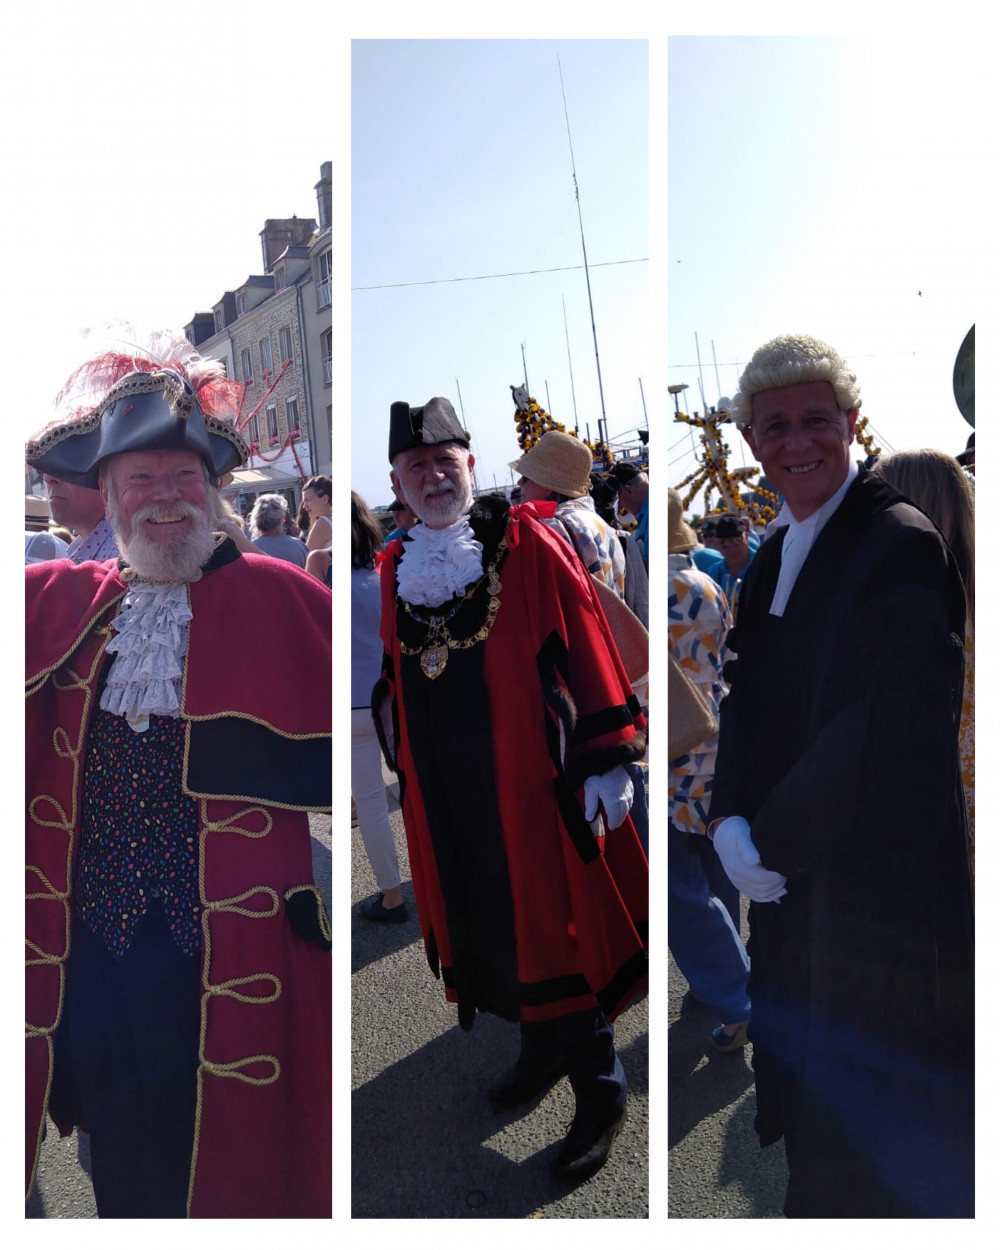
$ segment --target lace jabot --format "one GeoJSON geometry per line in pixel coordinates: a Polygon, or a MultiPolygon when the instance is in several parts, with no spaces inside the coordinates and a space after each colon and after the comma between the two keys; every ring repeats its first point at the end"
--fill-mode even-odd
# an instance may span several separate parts
{"type": "Polygon", "coordinates": [[[442,530],[432,530],[422,523],[410,530],[398,568],[397,583],[399,596],[410,603],[436,608],[463,591],[483,575],[483,545],[475,537],[467,515],[442,530]]]}
{"type": "Polygon", "coordinates": [[[101,709],[126,718],[136,733],[148,728],[150,714],[179,717],[182,674],[188,636],[187,626],[192,617],[188,599],[188,583],[146,584],[136,582],[131,585],[112,624],[117,636],[109,642],[107,650],[115,655],[100,702],[101,709]]]}

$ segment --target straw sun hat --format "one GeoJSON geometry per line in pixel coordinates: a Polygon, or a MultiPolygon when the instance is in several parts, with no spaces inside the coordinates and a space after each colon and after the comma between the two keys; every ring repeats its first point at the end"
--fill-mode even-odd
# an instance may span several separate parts
{"type": "Polygon", "coordinates": [[[668,490],[668,554],[680,553],[689,551],[698,545],[697,535],[692,527],[684,520],[682,499],[678,492],[671,486],[668,490]]]}
{"type": "Polygon", "coordinates": [[[550,430],[523,456],[510,464],[510,468],[525,478],[561,495],[574,499],[588,495],[590,487],[590,474],[593,468],[593,457],[589,448],[577,438],[564,432],[550,430]]]}

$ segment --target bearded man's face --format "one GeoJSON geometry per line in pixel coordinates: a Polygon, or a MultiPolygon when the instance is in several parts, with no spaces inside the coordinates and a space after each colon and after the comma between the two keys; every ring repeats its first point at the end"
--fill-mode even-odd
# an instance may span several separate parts
{"type": "Polygon", "coordinates": [[[213,514],[209,503],[207,472],[201,457],[192,451],[139,451],[115,455],[102,479],[101,489],[121,554],[137,574],[159,580],[181,580],[194,576],[210,557],[215,543],[212,531],[213,514]]]}
{"type": "Polygon", "coordinates": [[[458,442],[451,442],[407,449],[395,456],[390,477],[394,487],[419,519],[431,529],[447,528],[467,512],[472,504],[472,469],[475,458],[458,442]]]}

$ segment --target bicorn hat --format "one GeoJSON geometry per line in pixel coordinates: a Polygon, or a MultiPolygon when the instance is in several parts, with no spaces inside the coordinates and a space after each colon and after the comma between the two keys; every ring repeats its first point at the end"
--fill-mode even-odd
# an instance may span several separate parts
{"type": "Polygon", "coordinates": [[[388,455],[391,464],[399,453],[420,446],[426,446],[456,441],[468,449],[471,441],[470,435],[461,425],[450,401],[442,397],[433,397],[420,407],[411,407],[406,401],[397,401],[391,404],[388,455]]]}
{"type": "Polygon", "coordinates": [[[250,449],[228,416],[235,413],[241,386],[225,376],[221,363],[198,356],[188,345],[187,353],[172,356],[162,367],[155,361],[108,353],[77,370],[66,387],[82,376],[89,384],[110,383],[97,405],[51,424],[27,444],[24,458],[32,467],[75,485],[98,488],[100,464],[111,456],[134,451],[174,450],[193,451],[203,459],[213,480],[244,464],[250,449]]]}
{"type": "Polygon", "coordinates": [[[531,481],[561,495],[575,499],[588,494],[591,486],[590,475],[593,469],[593,456],[589,448],[577,438],[565,432],[549,430],[523,456],[510,463],[509,467],[531,481]]]}

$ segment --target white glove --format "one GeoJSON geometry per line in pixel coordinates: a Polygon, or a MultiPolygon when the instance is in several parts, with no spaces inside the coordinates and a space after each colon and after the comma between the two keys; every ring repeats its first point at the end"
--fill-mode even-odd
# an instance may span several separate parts
{"type": "Polygon", "coordinates": [[[713,844],[728,877],[737,888],[755,902],[776,902],[788,892],[785,888],[786,878],[779,873],[763,868],[758,850],[752,840],[748,823],[743,817],[731,817],[723,819],[714,831],[713,844]]]}
{"type": "Polygon", "coordinates": [[[617,766],[607,773],[587,778],[584,785],[585,818],[592,823],[597,815],[598,803],[603,806],[608,829],[614,830],[623,823],[630,810],[634,795],[633,783],[623,766],[617,766]]]}

